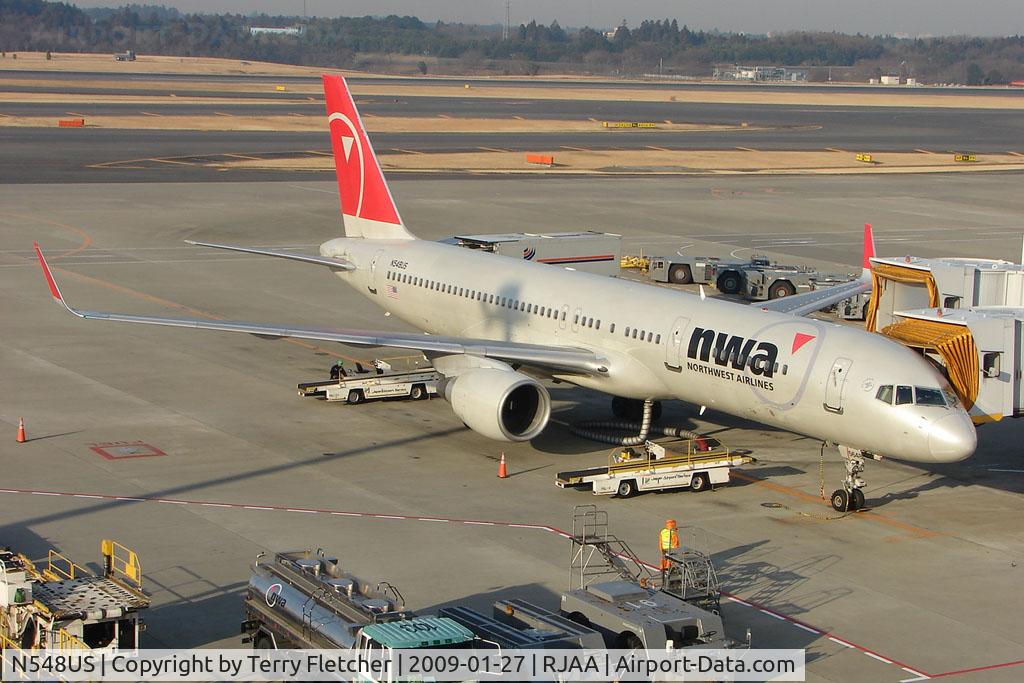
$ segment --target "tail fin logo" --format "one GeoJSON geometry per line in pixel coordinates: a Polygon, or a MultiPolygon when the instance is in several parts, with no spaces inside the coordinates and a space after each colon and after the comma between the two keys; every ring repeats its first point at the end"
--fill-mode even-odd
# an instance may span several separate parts
{"type": "MultiPolygon", "coordinates": [[[[332,136],[336,136],[341,143],[344,156],[344,160],[338,158],[335,163],[345,164],[344,173],[346,189],[358,188],[356,194],[356,206],[352,215],[360,217],[363,203],[365,181],[364,174],[365,156],[356,125],[351,119],[341,112],[334,112],[329,115],[328,120],[329,129],[332,136]],[[352,149],[355,145],[358,161],[358,167],[354,163],[352,157],[352,149]]],[[[343,201],[347,198],[343,196],[343,201]]]]}

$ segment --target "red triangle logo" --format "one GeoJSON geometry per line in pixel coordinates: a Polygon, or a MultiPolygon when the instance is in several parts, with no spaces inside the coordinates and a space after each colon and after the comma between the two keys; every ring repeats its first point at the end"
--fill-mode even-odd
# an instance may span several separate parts
{"type": "Polygon", "coordinates": [[[808,343],[816,338],[814,335],[810,335],[798,332],[795,335],[793,340],[791,353],[795,354],[798,350],[808,343]]]}

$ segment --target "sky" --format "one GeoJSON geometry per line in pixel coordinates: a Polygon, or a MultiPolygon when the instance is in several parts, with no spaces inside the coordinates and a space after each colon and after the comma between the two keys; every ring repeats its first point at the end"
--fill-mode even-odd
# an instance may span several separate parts
{"type": "MultiPolygon", "coordinates": [[[[617,26],[624,18],[632,26],[647,18],[673,18],[693,28],[755,33],[795,30],[821,30],[838,32],[918,36],[937,35],[1024,35],[1024,0],[631,0],[627,2],[607,0],[511,0],[511,20],[514,26],[535,19],[544,25],[556,20],[565,27],[591,26],[601,28],[617,26]]],[[[494,24],[504,22],[505,0],[304,0],[310,16],[414,15],[425,21],[460,22],[478,24],[494,24]]],[[[135,4],[163,4],[187,12],[224,12],[299,15],[303,13],[303,0],[136,0],[135,4]]],[[[81,7],[116,6],[128,3],[121,0],[68,0],[81,7]]]]}

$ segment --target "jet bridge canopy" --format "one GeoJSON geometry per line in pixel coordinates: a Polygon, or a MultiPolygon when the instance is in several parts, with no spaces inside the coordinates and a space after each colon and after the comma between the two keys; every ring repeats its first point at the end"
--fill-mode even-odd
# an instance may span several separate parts
{"type": "Polygon", "coordinates": [[[962,323],[940,322],[909,317],[884,327],[881,333],[893,338],[908,346],[938,353],[944,362],[950,382],[966,409],[973,407],[978,396],[979,386],[979,362],[977,346],[970,329],[962,323]]]}
{"type": "Polygon", "coordinates": [[[952,386],[976,423],[1000,420],[1005,416],[1024,416],[1024,266],[1003,260],[968,258],[922,258],[908,256],[899,258],[872,257],[873,289],[865,324],[868,330],[885,334],[910,347],[920,349],[942,363],[952,386]]]}

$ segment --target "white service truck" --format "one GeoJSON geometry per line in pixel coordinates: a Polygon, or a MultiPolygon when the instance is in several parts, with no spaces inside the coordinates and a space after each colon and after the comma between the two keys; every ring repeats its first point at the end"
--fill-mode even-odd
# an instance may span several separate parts
{"type": "Polygon", "coordinates": [[[331,379],[311,382],[304,382],[297,385],[299,395],[321,397],[328,401],[342,401],[352,404],[362,403],[367,400],[399,397],[421,400],[438,393],[438,384],[443,377],[429,365],[414,365],[406,369],[396,370],[389,364],[380,360],[373,360],[373,369],[364,368],[361,363],[354,363],[354,369],[348,370],[341,363],[331,367],[331,379]]]}
{"type": "Polygon", "coordinates": [[[687,487],[695,491],[703,491],[717,484],[727,484],[730,479],[730,469],[753,461],[753,457],[732,451],[715,439],[706,436],[673,442],[671,450],[654,441],[646,441],[640,451],[627,447],[610,456],[607,466],[557,473],[556,485],[562,488],[591,489],[595,495],[616,495],[622,498],[631,497],[640,491],[662,490],[687,487]]]}

